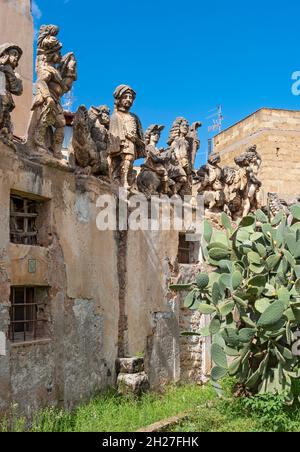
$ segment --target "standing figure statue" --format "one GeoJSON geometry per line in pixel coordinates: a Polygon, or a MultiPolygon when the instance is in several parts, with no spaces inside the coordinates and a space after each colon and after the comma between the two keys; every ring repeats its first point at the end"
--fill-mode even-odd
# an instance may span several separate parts
{"type": "Polygon", "coordinates": [[[115,109],[112,115],[110,125],[110,143],[108,156],[111,180],[116,181],[126,189],[130,188],[134,182],[133,177],[133,165],[135,160],[141,158],[146,157],[145,150],[145,144],[143,140],[143,130],[139,118],[134,114],[129,112],[134,102],[136,95],[135,91],[130,87],[126,85],[119,85],[114,92],[115,105],[115,109]]]}
{"type": "Polygon", "coordinates": [[[261,208],[261,187],[262,183],[257,178],[258,173],[261,166],[262,160],[260,155],[258,154],[256,144],[246,150],[246,152],[239,157],[235,157],[235,162],[240,168],[240,191],[243,201],[243,210],[242,217],[247,216],[251,210],[255,210],[261,208]]]}
{"type": "Polygon", "coordinates": [[[201,167],[197,174],[198,174],[200,181],[200,187],[198,193],[204,195],[204,205],[211,210],[215,208],[223,208],[225,200],[223,185],[222,180],[222,170],[219,165],[221,160],[219,153],[214,153],[209,156],[208,162],[205,166],[201,167]]]}
{"type": "Polygon", "coordinates": [[[137,183],[139,190],[149,196],[158,193],[168,194],[169,190],[169,181],[167,163],[170,157],[170,153],[156,147],[160,139],[161,133],[165,126],[155,124],[148,127],[145,133],[146,152],[147,156],[145,162],[141,167],[141,171],[137,179],[137,183]]]}
{"type": "Polygon", "coordinates": [[[15,150],[15,146],[13,142],[13,127],[11,119],[11,112],[15,109],[15,104],[12,95],[20,96],[23,92],[23,85],[19,75],[15,71],[23,52],[22,52],[21,48],[14,44],[10,43],[6,43],[0,46],[0,140],[15,150]]]}
{"type": "Polygon", "coordinates": [[[137,182],[139,190],[148,196],[148,197],[155,194],[167,194],[172,195],[181,194],[181,188],[187,185],[187,177],[185,171],[180,165],[174,151],[172,148],[164,149],[158,149],[157,144],[160,138],[164,126],[156,125],[150,125],[145,134],[145,138],[147,157],[145,163],[142,165],[140,174],[138,175],[137,182]]]}
{"type": "Polygon", "coordinates": [[[177,159],[179,166],[183,169],[188,180],[187,188],[190,192],[193,179],[192,175],[193,173],[193,169],[196,153],[199,148],[200,143],[197,131],[201,124],[202,123],[196,122],[190,128],[188,121],[182,117],[178,117],[174,122],[170,131],[168,142],[168,144],[173,151],[177,159]]]}
{"type": "Polygon", "coordinates": [[[64,130],[66,123],[62,106],[61,101],[62,96],[71,90],[74,82],[77,78],[77,66],[75,57],[73,53],[69,53],[62,57],[61,55],[62,43],[56,38],[60,28],[54,25],[45,25],[40,28],[38,40],[36,67],[37,74],[36,93],[32,108],[33,113],[29,130],[29,136],[28,141],[32,148],[32,153],[49,153],[58,159],[62,159],[62,147],[64,139],[64,130]]]}

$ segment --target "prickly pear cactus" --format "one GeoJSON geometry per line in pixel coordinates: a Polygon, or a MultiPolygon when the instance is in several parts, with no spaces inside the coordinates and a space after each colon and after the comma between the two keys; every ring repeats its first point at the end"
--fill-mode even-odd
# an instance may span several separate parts
{"type": "Polygon", "coordinates": [[[227,375],[236,376],[244,387],[253,394],[271,392],[286,393],[287,401],[293,402],[292,380],[300,377],[300,359],[293,352],[294,333],[299,329],[300,323],[300,205],[295,205],[290,208],[294,223],[290,226],[283,211],[279,212],[271,222],[262,210],[242,219],[236,228],[232,227],[230,219],[224,212],[221,218],[225,232],[214,230],[206,220],[204,228],[203,254],[207,263],[216,269],[209,274],[201,274],[190,284],[171,286],[174,291],[184,290],[189,292],[184,302],[186,307],[199,310],[202,314],[211,316],[210,326],[199,332],[201,336],[212,336],[213,340],[211,351],[214,366],[211,373],[212,383],[217,390],[222,389],[217,381],[227,375]]]}

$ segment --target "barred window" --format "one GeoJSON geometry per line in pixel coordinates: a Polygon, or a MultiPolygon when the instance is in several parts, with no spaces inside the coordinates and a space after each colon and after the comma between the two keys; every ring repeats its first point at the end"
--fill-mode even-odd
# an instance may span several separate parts
{"type": "Polygon", "coordinates": [[[180,233],[179,236],[178,258],[178,262],[182,264],[189,264],[190,262],[190,242],[187,242],[186,239],[186,234],[184,233],[180,233]]]}
{"type": "Polygon", "coordinates": [[[10,202],[10,239],[11,243],[35,246],[48,246],[51,235],[51,217],[50,204],[48,199],[32,195],[25,196],[16,193],[11,193],[10,202]]]}
{"type": "Polygon", "coordinates": [[[11,196],[10,205],[10,234],[12,243],[30,245],[37,245],[37,236],[36,219],[38,215],[36,201],[31,200],[15,196],[11,196]]]}
{"type": "Polygon", "coordinates": [[[11,294],[10,323],[9,337],[12,342],[22,342],[31,341],[45,337],[47,320],[45,316],[44,302],[42,298],[44,298],[45,290],[32,287],[11,287],[11,294]]]}
{"type": "MultiPolygon", "coordinates": [[[[190,264],[197,263],[199,260],[199,256],[200,244],[199,240],[187,240],[187,234],[188,233],[179,233],[178,259],[178,263],[181,264],[190,264]]],[[[189,235],[191,236],[191,234],[188,234],[189,235]]]]}

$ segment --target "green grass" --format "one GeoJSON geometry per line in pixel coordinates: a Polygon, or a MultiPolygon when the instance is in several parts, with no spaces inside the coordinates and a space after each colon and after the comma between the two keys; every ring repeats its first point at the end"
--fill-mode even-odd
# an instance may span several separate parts
{"type": "Polygon", "coordinates": [[[232,394],[234,390],[235,381],[232,379],[225,379],[222,384],[225,392],[225,398],[214,398],[204,406],[197,407],[186,420],[170,429],[174,432],[300,432],[300,409],[297,400],[292,407],[286,406],[284,395],[277,395],[269,394],[247,398],[234,398],[232,394]]]}
{"type": "MultiPolygon", "coordinates": [[[[180,386],[169,386],[162,394],[152,393],[146,394],[139,399],[132,397],[120,397],[113,391],[108,392],[107,394],[101,395],[85,405],[80,406],[71,413],[65,411],[52,408],[45,409],[36,415],[30,430],[36,432],[132,432],[153,423],[181,413],[190,410],[194,410],[198,406],[215,397],[214,389],[207,387],[200,387],[197,385],[184,385],[180,386]]],[[[5,431],[9,430],[20,431],[24,430],[24,424],[21,419],[16,419],[9,428],[5,422],[0,423],[0,430],[5,431]]]]}
{"type": "MultiPolygon", "coordinates": [[[[232,396],[234,381],[229,379],[223,382],[226,398],[219,399],[214,390],[209,384],[203,387],[192,385],[168,386],[162,394],[149,393],[138,399],[133,397],[120,397],[113,391],[99,396],[90,402],[77,408],[71,412],[50,408],[43,410],[36,415],[29,430],[36,432],[133,432],[143,427],[187,411],[190,413],[188,419],[168,430],[175,432],[239,432],[272,431],[300,431],[300,410],[297,405],[291,408],[286,407],[282,397],[270,395],[245,399],[237,399],[232,396]]],[[[0,431],[25,431],[25,421],[12,415],[10,423],[0,419],[0,431]]]]}

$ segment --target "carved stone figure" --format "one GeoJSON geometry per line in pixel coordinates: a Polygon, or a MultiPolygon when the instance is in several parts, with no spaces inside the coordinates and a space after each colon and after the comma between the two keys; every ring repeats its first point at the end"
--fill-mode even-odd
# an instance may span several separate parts
{"type": "Polygon", "coordinates": [[[109,137],[110,111],[108,107],[104,105],[97,107],[91,107],[89,111],[83,106],[79,107],[79,108],[75,115],[73,123],[73,131],[72,146],[76,165],[81,168],[80,173],[97,176],[101,175],[108,176],[108,168],[107,153],[109,142],[109,137]]]}
{"type": "Polygon", "coordinates": [[[242,216],[247,216],[251,210],[259,209],[261,206],[261,182],[257,178],[258,173],[262,162],[261,158],[257,151],[257,147],[255,146],[250,147],[246,152],[239,157],[235,158],[235,162],[240,168],[240,181],[241,179],[240,192],[242,193],[243,201],[243,211],[242,216]]]}
{"type": "Polygon", "coordinates": [[[141,168],[141,171],[137,179],[138,189],[148,196],[156,194],[167,194],[171,196],[177,194],[182,195],[182,188],[186,188],[188,180],[186,173],[180,164],[173,148],[172,147],[165,149],[164,148],[158,149],[157,144],[164,126],[155,125],[151,125],[147,130],[145,134],[145,138],[147,157],[141,168]]]}
{"type": "MultiPolygon", "coordinates": [[[[200,122],[195,122],[190,128],[188,121],[182,117],[178,117],[174,122],[170,131],[168,142],[168,144],[173,151],[176,157],[178,164],[184,171],[188,181],[187,190],[190,191],[192,183],[192,174],[195,157],[200,145],[200,142],[197,131],[201,124],[200,122]]],[[[173,179],[172,175],[169,176],[173,179]]]]}
{"type": "Polygon", "coordinates": [[[13,142],[13,127],[11,119],[11,112],[15,109],[15,104],[12,95],[20,96],[23,92],[23,85],[19,75],[14,71],[18,66],[19,61],[23,53],[20,47],[12,43],[7,43],[0,45],[0,140],[14,149],[16,148],[13,142]]]}
{"type": "Polygon", "coordinates": [[[243,198],[242,193],[244,181],[242,176],[245,174],[236,168],[225,166],[222,170],[222,188],[224,196],[224,205],[223,210],[228,214],[234,219],[238,217],[241,214],[243,205],[243,198]]]}
{"type": "Polygon", "coordinates": [[[145,136],[146,152],[147,156],[145,162],[141,167],[141,171],[137,179],[137,184],[140,191],[149,195],[159,193],[168,194],[169,190],[169,182],[168,171],[166,167],[167,161],[170,157],[168,153],[162,149],[158,149],[157,146],[164,126],[160,125],[150,125],[146,131],[145,136]]]}
{"type": "Polygon", "coordinates": [[[210,210],[216,207],[220,208],[224,206],[225,199],[224,194],[222,179],[222,170],[219,164],[221,160],[219,154],[215,153],[209,156],[208,163],[204,166],[198,171],[198,175],[200,179],[200,186],[199,193],[202,193],[204,196],[204,205],[210,209],[210,210]]]}
{"type": "Polygon", "coordinates": [[[267,195],[267,204],[271,219],[273,219],[280,211],[284,211],[285,214],[289,215],[289,211],[288,209],[289,205],[285,200],[281,199],[277,193],[273,193],[269,192],[267,195]]]}
{"type": "Polygon", "coordinates": [[[251,212],[261,207],[261,183],[257,177],[261,164],[261,158],[256,149],[256,146],[251,146],[245,153],[240,156],[235,158],[236,168],[226,166],[221,169],[220,162],[220,154],[213,154],[209,157],[208,164],[199,169],[197,174],[200,181],[200,186],[198,193],[204,195],[204,205],[211,211],[216,213],[224,211],[230,215],[234,220],[241,217],[246,216],[251,212]]]}
{"type": "Polygon", "coordinates": [[[40,29],[38,40],[36,67],[37,74],[36,93],[32,108],[33,112],[29,133],[28,141],[31,147],[30,151],[33,153],[51,153],[55,158],[62,159],[62,146],[64,138],[64,128],[66,124],[63,109],[61,103],[61,99],[63,95],[70,91],[74,82],[77,78],[77,66],[75,57],[73,53],[69,53],[62,57],[61,55],[62,43],[56,38],[60,28],[54,25],[43,25],[40,29]]]}
{"type": "Polygon", "coordinates": [[[143,140],[143,130],[139,118],[134,114],[129,112],[134,102],[136,95],[135,91],[130,87],[126,85],[119,85],[114,92],[115,105],[115,109],[111,117],[110,128],[111,139],[108,153],[109,155],[108,160],[109,162],[110,174],[112,181],[116,181],[126,189],[130,188],[134,182],[133,177],[133,164],[136,159],[146,157],[145,148],[145,144],[143,140]]]}

